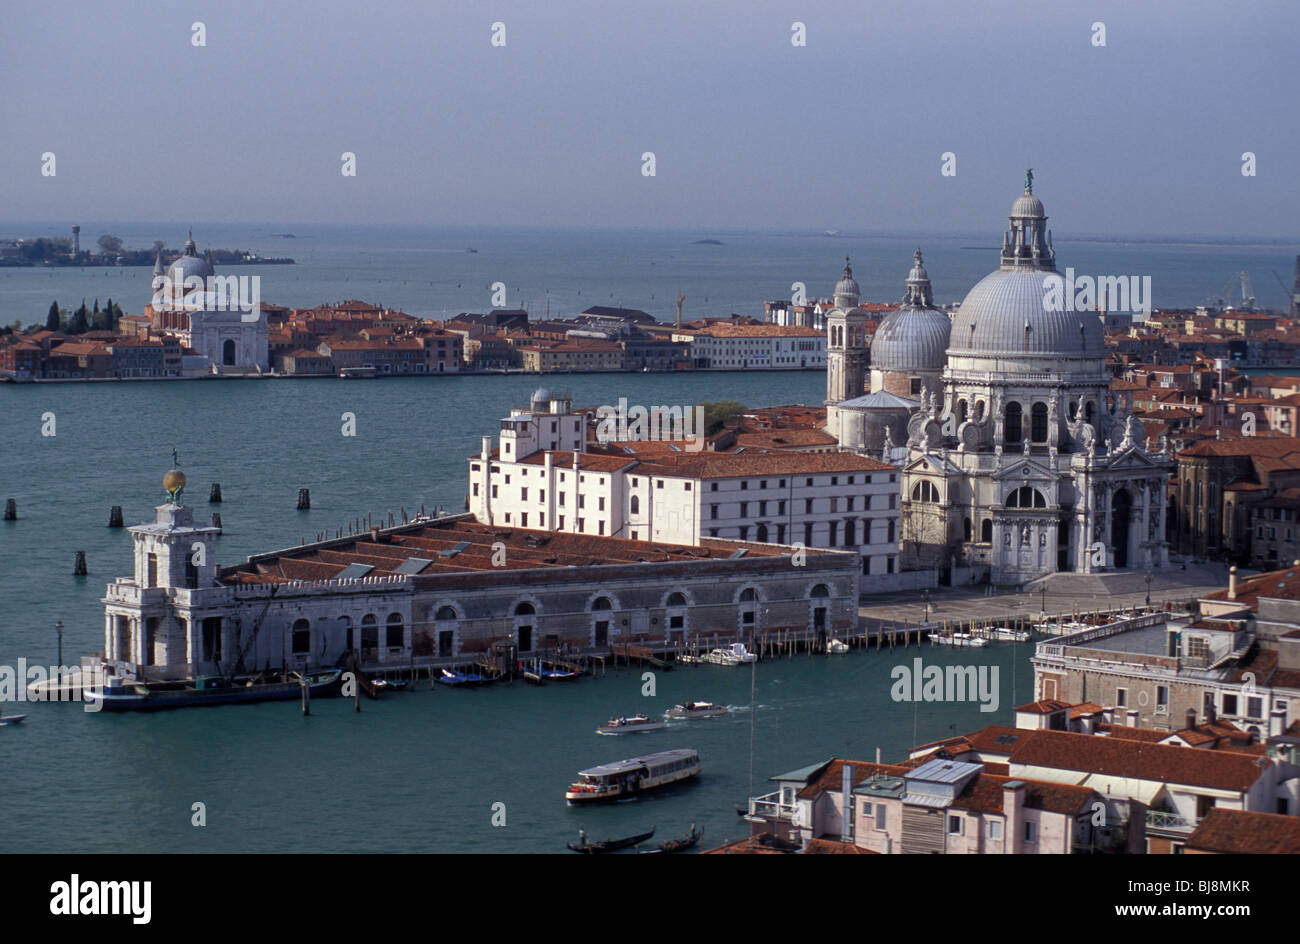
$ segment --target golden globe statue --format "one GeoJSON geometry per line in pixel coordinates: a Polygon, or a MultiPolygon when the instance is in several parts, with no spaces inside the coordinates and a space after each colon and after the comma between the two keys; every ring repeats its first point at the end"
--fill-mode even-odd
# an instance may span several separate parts
{"type": "Polygon", "coordinates": [[[178,469],[172,469],[163,476],[163,484],[171,503],[175,505],[181,505],[181,495],[187,482],[186,476],[178,469]]]}

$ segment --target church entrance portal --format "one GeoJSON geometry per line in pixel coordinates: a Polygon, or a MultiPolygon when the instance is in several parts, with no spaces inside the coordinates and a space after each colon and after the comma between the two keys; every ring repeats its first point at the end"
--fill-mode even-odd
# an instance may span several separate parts
{"type": "Polygon", "coordinates": [[[1112,512],[1111,541],[1114,552],[1114,563],[1117,568],[1128,567],[1130,527],[1132,501],[1127,489],[1118,489],[1112,499],[1112,512]]]}

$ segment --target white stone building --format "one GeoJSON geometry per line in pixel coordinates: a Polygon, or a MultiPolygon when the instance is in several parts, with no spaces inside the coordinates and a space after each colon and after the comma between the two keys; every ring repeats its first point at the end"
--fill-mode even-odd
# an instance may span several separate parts
{"type": "Polygon", "coordinates": [[[1042,202],[1032,194],[1032,175],[1027,175],[1025,192],[1014,202],[998,268],[969,291],[954,319],[940,394],[929,396],[909,424],[902,499],[903,557],[908,568],[968,566],[988,573],[995,584],[1019,583],[1058,571],[1089,573],[1116,568],[1148,568],[1167,564],[1163,494],[1173,462],[1144,445],[1142,429],[1124,401],[1111,395],[1099,315],[1050,303],[1049,280],[1056,276],[1055,259],[1042,202]]]}
{"type": "Polygon", "coordinates": [[[864,574],[890,574],[898,571],[899,513],[897,468],[863,455],[749,450],[737,453],[691,452],[669,448],[651,458],[587,450],[584,417],[573,414],[569,397],[540,389],[527,407],[515,408],[503,422],[496,451],[485,436],[479,455],[469,457],[469,509],[479,521],[495,525],[673,543],[692,543],[710,537],[855,550],[862,557],[864,574]]]}
{"type": "Polygon", "coordinates": [[[775,324],[747,325],[717,323],[701,329],[674,331],[671,336],[674,342],[690,342],[690,359],[697,369],[726,370],[773,369],[777,370],[824,369],[827,364],[827,342],[825,333],[814,328],[795,325],[787,326],[775,324]]]}

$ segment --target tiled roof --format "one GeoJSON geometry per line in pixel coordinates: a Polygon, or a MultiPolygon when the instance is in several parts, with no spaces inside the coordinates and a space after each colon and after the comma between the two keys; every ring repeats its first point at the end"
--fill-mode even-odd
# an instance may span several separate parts
{"type": "Polygon", "coordinates": [[[1011,761],[1013,766],[1035,766],[1243,792],[1260,778],[1262,771],[1253,756],[1198,750],[1176,746],[1155,744],[1113,737],[1040,730],[1034,732],[1013,750],[1011,761]]]}
{"type": "Polygon", "coordinates": [[[1185,843],[1187,848],[1209,852],[1231,854],[1300,854],[1300,817],[1276,814],[1216,808],[1211,808],[1185,843]]]}
{"type": "Polygon", "coordinates": [[[788,450],[779,450],[770,452],[690,453],[667,456],[643,463],[639,470],[652,475],[698,478],[723,478],[762,475],[796,475],[888,471],[896,471],[897,467],[870,458],[847,453],[811,453],[788,450]]]}

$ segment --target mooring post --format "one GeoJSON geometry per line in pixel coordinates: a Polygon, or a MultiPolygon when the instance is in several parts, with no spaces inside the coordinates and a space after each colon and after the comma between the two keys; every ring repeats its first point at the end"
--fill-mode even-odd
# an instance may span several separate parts
{"type": "Polygon", "coordinates": [[[310,689],[305,676],[300,676],[300,681],[302,696],[302,714],[307,717],[310,713],[310,689]]]}
{"type": "Polygon", "coordinates": [[[3,520],[8,521],[12,521],[17,520],[17,511],[16,500],[13,498],[7,498],[5,504],[3,516],[3,520]]]}
{"type": "Polygon", "coordinates": [[[297,505],[297,510],[310,510],[310,493],[308,488],[300,488],[298,492],[297,505]]]}
{"type": "Polygon", "coordinates": [[[108,528],[121,528],[124,526],[123,521],[123,516],[122,507],[114,505],[110,510],[110,518],[108,528]]]}
{"type": "Polygon", "coordinates": [[[87,576],[86,555],[84,550],[78,550],[75,556],[73,576],[87,576]]]}
{"type": "Polygon", "coordinates": [[[209,503],[222,503],[222,495],[220,483],[212,483],[210,490],[209,503]]]}

